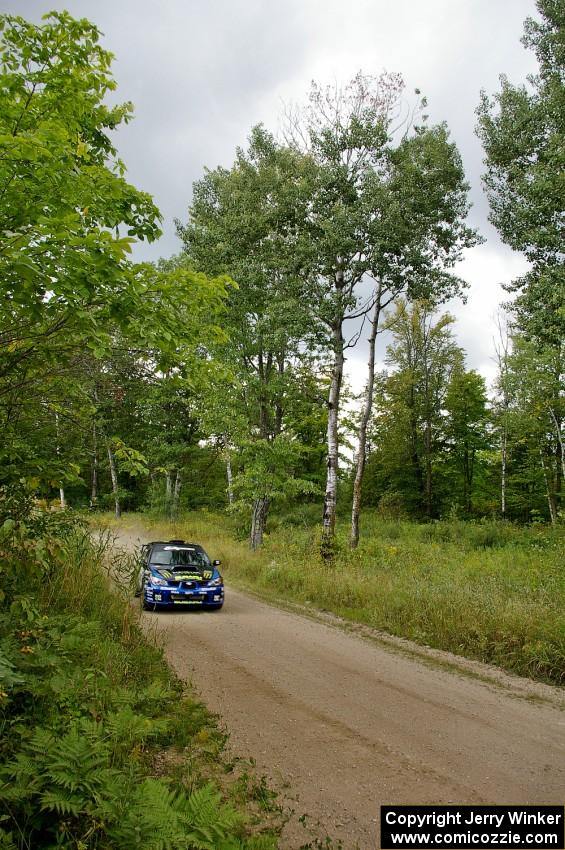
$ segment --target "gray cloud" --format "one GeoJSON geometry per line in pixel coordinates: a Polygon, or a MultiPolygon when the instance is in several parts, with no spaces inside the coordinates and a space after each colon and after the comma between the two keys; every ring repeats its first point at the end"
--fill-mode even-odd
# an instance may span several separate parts
{"type": "MultiPolygon", "coordinates": [[[[104,33],[103,44],[117,56],[114,67],[119,99],[134,101],[136,119],[117,134],[117,143],[132,183],[152,193],[164,216],[164,235],[157,245],[136,247],[137,259],[152,259],[179,251],[172,217],[186,218],[192,183],[201,176],[205,166],[230,165],[237,145],[243,145],[250,128],[260,120],[275,131],[281,102],[303,98],[312,79],[347,81],[359,69],[375,74],[384,69],[403,72],[408,92],[417,87],[428,96],[430,120],[447,122],[463,156],[474,205],[470,220],[488,239],[488,244],[469,252],[458,272],[471,283],[468,305],[449,305],[456,316],[458,338],[469,353],[469,364],[489,375],[493,330],[491,319],[498,303],[507,297],[498,284],[524,272],[524,261],[504,247],[487,221],[488,205],[481,189],[482,151],[473,129],[480,90],[496,91],[500,72],[519,82],[535,69],[533,57],[519,44],[525,17],[536,14],[534,0],[397,0],[393,3],[375,0],[288,0],[282,4],[267,0],[165,0],[159,3],[146,0],[72,0],[47,3],[36,0],[3,1],[0,9],[36,20],[50,8],[67,8],[73,15],[91,18],[104,33]]],[[[363,346],[349,361],[353,383],[360,388],[363,382],[363,346]]]]}

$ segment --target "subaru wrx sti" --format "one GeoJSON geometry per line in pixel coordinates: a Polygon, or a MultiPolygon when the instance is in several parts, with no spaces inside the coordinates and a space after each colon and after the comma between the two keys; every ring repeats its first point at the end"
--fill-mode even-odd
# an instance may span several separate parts
{"type": "Polygon", "coordinates": [[[144,545],[141,549],[138,579],[138,590],[144,609],[191,608],[220,609],[224,602],[224,583],[218,568],[220,564],[219,560],[210,561],[209,557],[200,545],[179,540],[171,540],[167,542],[155,541],[144,545]]]}

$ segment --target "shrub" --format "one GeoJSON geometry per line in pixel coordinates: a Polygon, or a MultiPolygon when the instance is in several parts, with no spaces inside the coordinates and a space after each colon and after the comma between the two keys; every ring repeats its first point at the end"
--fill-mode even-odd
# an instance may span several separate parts
{"type": "MultiPolygon", "coordinates": [[[[2,491],[1,536],[3,571],[0,576],[3,595],[0,607],[0,721],[4,733],[0,742],[0,812],[0,849],[48,848],[114,850],[185,850],[190,847],[206,850],[233,850],[260,847],[271,850],[277,845],[272,835],[246,839],[244,816],[224,801],[217,785],[203,779],[191,760],[190,775],[157,778],[151,775],[154,756],[165,747],[190,747],[205,728],[210,760],[216,763],[224,738],[216,729],[207,711],[183,692],[181,684],[166,667],[161,651],[144,639],[127,594],[132,561],[122,554],[108,559],[109,535],[92,536],[71,515],[42,514],[28,493],[2,491]],[[109,577],[123,589],[123,595],[109,588],[109,577]]],[[[206,757],[199,746],[200,760],[206,757]]]]}

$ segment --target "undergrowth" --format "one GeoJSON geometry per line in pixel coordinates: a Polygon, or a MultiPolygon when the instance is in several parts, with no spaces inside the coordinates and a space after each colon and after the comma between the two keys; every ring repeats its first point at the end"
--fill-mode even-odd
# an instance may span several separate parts
{"type": "Polygon", "coordinates": [[[179,537],[200,541],[214,558],[221,558],[226,582],[257,590],[265,596],[293,601],[334,612],[341,616],[417,642],[497,665],[518,674],[557,684],[565,684],[565,528],[524,527],[496,521],[471,522],[455,519],[425,524],[386,520],[370,514],[365,517],[359,549],[349,549],[346,527],[338,531],[336,556],[331,565],[320,559],[318,529],[306,520],[303,512],[272,520],[262,551],[252,553],[244,541],[235,539],[233,523],[225,515],[198,511],[170,524],[137,514],[125,518],[124,523],[144,523],[156,536],[179,537]]]}
{"type": "Polygon", "coordinates": [[[49,848],[115,850],[169,850],[195,848],[206,850],[269,850],[276,847],[275,836],[252,822],[251,796],[221,790],[223,770],[221,756],[224,739],[205,707],[193,700],[163,661],[162,652],[142,635],[129,595],[130,560],[122,554],[108,562],[108,534],[93,537],[84,526],[67,516],[37,512],[30,497],[23,491],[0,492],[0,846],[5,850],[49,848]]]}

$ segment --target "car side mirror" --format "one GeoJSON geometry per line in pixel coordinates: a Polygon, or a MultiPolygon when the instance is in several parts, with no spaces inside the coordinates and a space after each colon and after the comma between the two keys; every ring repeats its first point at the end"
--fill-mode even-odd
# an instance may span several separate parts
{"type": "Polygon", "coordinates": [[[212,562],[212,566],[219,566],[221,565],[221,561],[219,560],[215,560],[212,562]]]}

